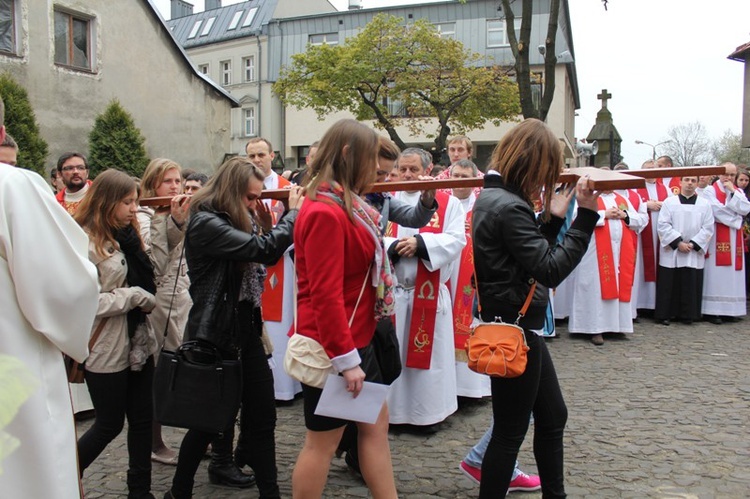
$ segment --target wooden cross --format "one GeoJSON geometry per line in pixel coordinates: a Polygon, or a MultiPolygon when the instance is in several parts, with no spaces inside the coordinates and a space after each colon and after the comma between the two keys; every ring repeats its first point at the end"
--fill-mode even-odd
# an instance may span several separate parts
{"type": "MultiPolygon", "coordinates": [[[[657,178],[691,176],[718,175],[725,173],[725,166],[692,166],[688,167],[660,168],[613,171],[592,167],[586,167],[567,169],[558,177],[558,182],[564,184],[577,182],[581,176],[589,176],[588,184],[591,189],[601,191],[608,191],[618,189],[629,189],[645,187],[645,178],[657,178]]],[[[484,178],[471,178],[469,179],[456,179],[413,181],[405,181],[376,183],[371,186],[368,192],[416,191],[430,189],[447,189],[467,187],[484,187],[484,178]]],[[[287,200],[289,193],[289,189],[277,189],[273,190],[264,190],[260,196],[264,199],[274,199],[287,200]]],[[[172,197],[153,197],[139,200],[141,206],[168,206],[172,197]]]]}
{"type": "Polygon", "coordinates": [[[597,99],[602,100],[602,106],[605,110],[607,107],[607,100],[612,98],[612,94],[607,92],[607,89],[603,89],[601,93],[597,95],[597,99]]]}

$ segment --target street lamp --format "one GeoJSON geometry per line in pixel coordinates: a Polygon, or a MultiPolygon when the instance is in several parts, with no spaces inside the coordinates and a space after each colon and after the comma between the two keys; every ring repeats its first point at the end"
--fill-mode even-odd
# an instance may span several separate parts
{"type": "Polygon", "coordinates": [[[655,148],[663,144],[669,143],[670,141],[671,140],[664,141],[659,143],[655,145],[650,144],[640,140],[635,140],[635,144],[642,145],[646,145],[652,148],[652,158],[655,162],[656,158],[655,148]]]}

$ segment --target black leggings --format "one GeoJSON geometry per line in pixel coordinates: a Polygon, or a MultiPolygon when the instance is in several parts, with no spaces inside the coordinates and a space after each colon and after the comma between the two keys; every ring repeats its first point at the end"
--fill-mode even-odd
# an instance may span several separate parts
{"type": "Polygon", "coordinates": [[[91,428],[78,440],[79,468],[80,475],[96,459],[111,441],[121,433],[126,415],[128,422],[127,440],[129,459],[127,478],[128,489],[130,498],[147,497],[151,483],[151,444],[153,411],[152,404],[152,388],[154,368],[153,358],[149,358],[141,371],[124,370],[119,372],[102,374],[85,371],[85,377],[96,414],[96,418],[91,428]]]}
{"type": "Polygon", "coordinates": [[[493,434],[482,464],[482,476],[479,498],[505,497],[510,483],[519,449],[525,437],[532,412],[534,417],[534,453],[541,480],[543,498],[566,497],[563,476],[563,435],[567,417],[567,411],[553,364],[544,340],[531,331],[524,330],[529,348],[527,368],[523,375],[516,378],[491,378],[491,384],[494,426],[493,434]]]}
{"type": "MultiPolygon", "coordinates": [[[[276,414],[273,376],[258,333],[260,329],[260,309],[252,309],[241,302],[239,309],[239,323],[250,329],[243,332],[241,351],[243,378],[242,406],[240,420],[240,433],[237,449],[239,459],[253,469],[261,499],[279,497],[279,489],[277,483],[277,468],[275,458],[275,438],[276,414]]],[[[171,489],[172,493],[176,498],[191,497],[195,474],[210,442],[217,438],[216,434],[190,430],[186,434],[180,447],[178,463],[171,489]]],[[[231,449],[231,439],[234,433],[231,426],[222,435],[223,442],[216,443],[223,449],[228,443],[231,449]]]]}

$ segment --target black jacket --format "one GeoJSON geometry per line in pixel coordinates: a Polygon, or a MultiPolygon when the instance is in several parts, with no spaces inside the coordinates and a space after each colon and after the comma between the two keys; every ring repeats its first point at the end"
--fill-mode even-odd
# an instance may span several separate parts
{"type": "Polygon", "coordinates": [[[474,205],[472,227],[476,277],[483,321],[491,321],[498,317],[507,322],[514,322],[535,279],[538,284],[530,307],[520,326],[528,329],[540,329],[543,325],[548,299],[548,288],[557,286],[569,275],[585,254],[598,218],[597,212],[581,208],[561,243],[556,244],[556,237],[565,220],[554,216],[547,223],[539,224],[532,208],[520,193],[505,185],[500,175],[486,175],[485,186],[474,205]]]}
{"type": "Polygon", "coordinates": [[[193,301],[184,336],[185,340],[203,339],[213,343],[226,355],[236,355],[239,344],[237,317],[237,306],[242,275],[242,262],[254,262],[271,265],[282,257],[286,249],[292,244],[293,225],[299,210],[290,210],[270,233],[262,236],[246,233],[233,227],[224,213],[201,211],[190,217],[185,238],[185,253],[190,281],[190,294],[193,301]]]}

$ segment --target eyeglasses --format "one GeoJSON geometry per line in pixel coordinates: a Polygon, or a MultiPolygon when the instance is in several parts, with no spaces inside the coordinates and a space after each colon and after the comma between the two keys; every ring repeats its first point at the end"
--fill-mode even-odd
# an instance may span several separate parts
{"type": "Polygon", "coordinates": [[[62,167],[62,171],[66,172],[77,171],[84,171],[88,168],[84,165],[68,165],[70,166],[66,166],[62,167]]]}

